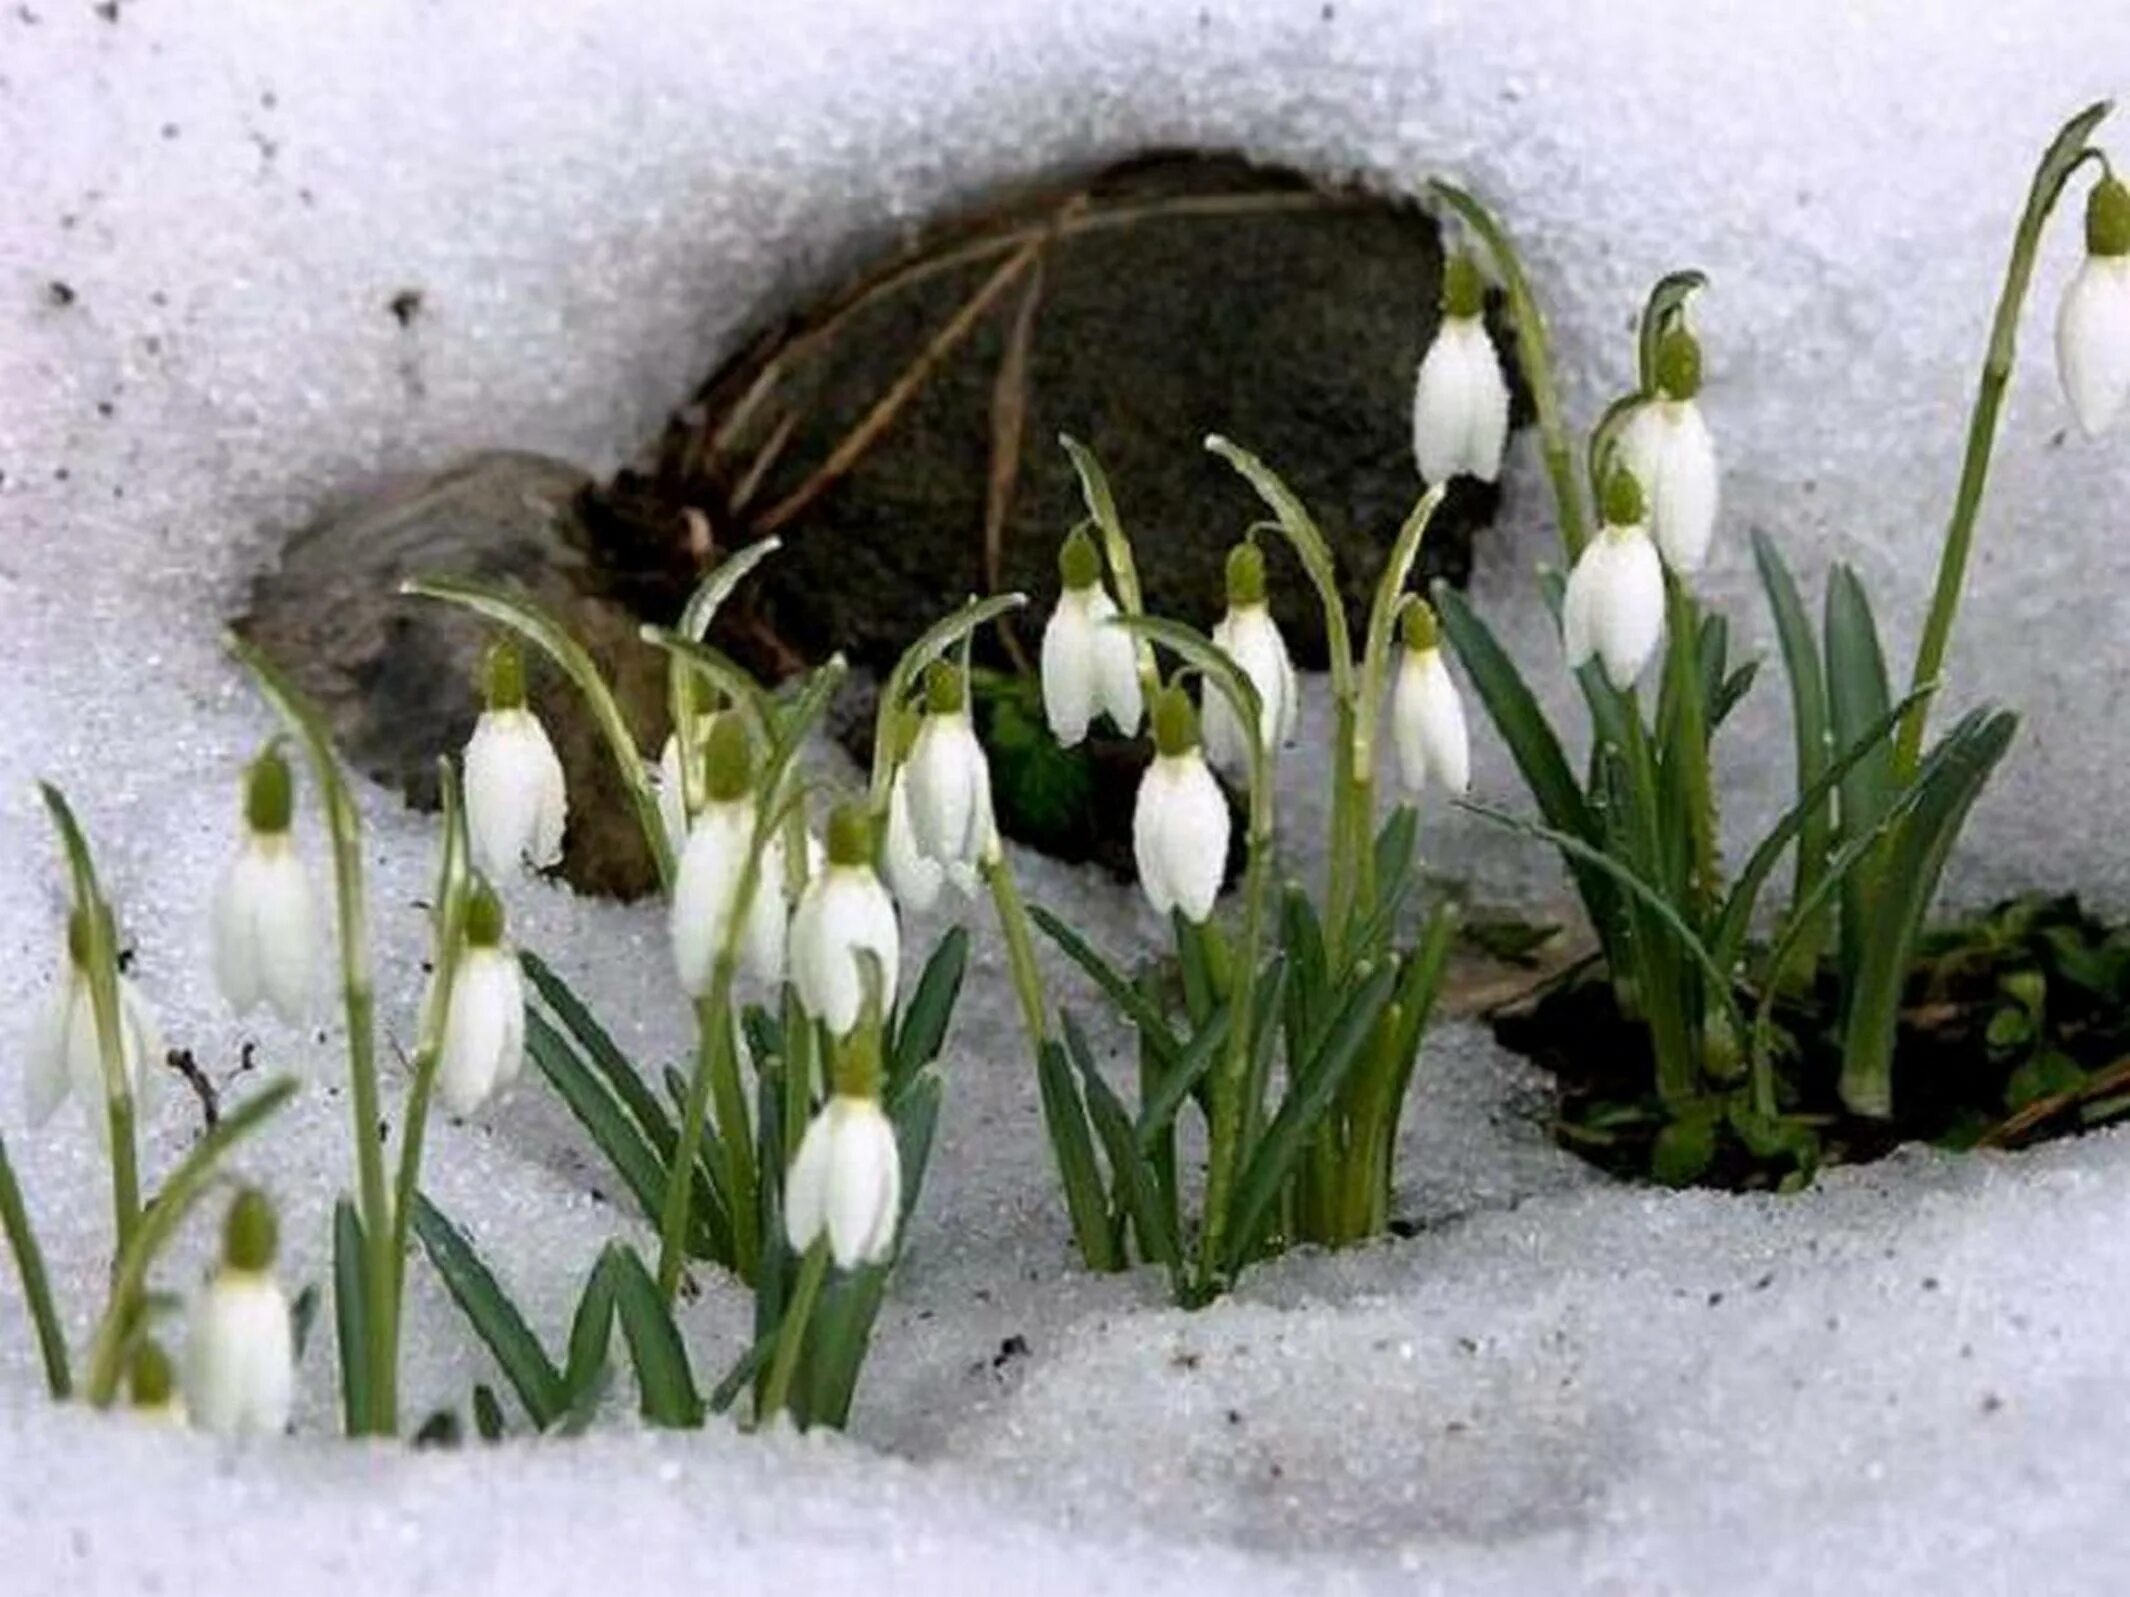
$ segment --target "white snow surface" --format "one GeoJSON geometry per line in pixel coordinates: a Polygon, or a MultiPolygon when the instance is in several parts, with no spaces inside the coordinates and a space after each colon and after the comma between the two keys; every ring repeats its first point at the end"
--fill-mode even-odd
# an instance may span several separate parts
{"type": "MultiPolygon", "coordinates": [[[[52,987],[65,899],[31,777],[47,773],[74,794],[169,1035],[238,1093],[241,1046],[312,1084],[242,1166],[281,1200],[290,1284],[320,1280],[331,1198],[351,1181],[337,1031],[233,1023],[211,1000],[204,907],[235,817],[235,771],[269,723],[217,650],[217,628],[286,528],[388,477],[503,444],[611,467],[634,449],[751,318],[985,183],[1163,144],[1222,145],[1401,188],[1444,170],[1486,195],[1525,242],[1581,417],[1621,379],[1640,289],[1664,268],[1697,263],[1728,507],[1708,585],[1762,641],[1744,531],[1768,526],[1814,584],[1828,559],[1855,560],[1879,596],[1897,665],[1912,646],[2011,221],[2039,146],[2064,114],[2130,74],[2130,9],[2086,4],[1325,4],[713,4],[387,0],[345,7],[28,0],[0,15],[0,650],[0,1004],[19,1038],[52,987]]],[[[1183,1315],[1149,1275],[1094,1279],[1076,1269],[988,916],[951,1047],[942,1140],[848,1439],[650,1434],[618,1409],[586,1439],[426,1454],[332,1440],[329,1334],[310,1350],[293,1439],[236,1450],[46,1405],[14,1279],[0,1280],[0,1535],[10,1591],[564,1592],[663,1580],[871,1590],[2118,1591],[2130,1552],[2122,1291],[2130,1266],[2130,1154],[2113,1134],[2014,1158],[1907,1156],[1785,1199],[1659,1194],[1607,1185],[1547,1145],[1542,1085],[1468,1026],[1439,1027],[1415,1088],[1399,1207],[1417,1236],[1264,1269],[1230,1303],[1183,1315]]],[[[1955,700],[2000,696],[2030,716],[1953,869],[1956,895],[2076,885],[2122,906],[2130,876],[2112,828],[2122,754],[2124,443],[2071,439],[2046,363],[2045,320],[2075,250],[2075,209],[2045,249],[1953,669],[1955,700]]],[[[551,1341],[600,1242],[643,1234],[561,1107],[534,1082],[480,1122],[434,1126],[427,1184],[475,1233],[551,1341]]],[[[647,1059],[685,1044],[658,916],[522,886],[512,916],[647,1059]]],[[[79,1348],[109,1247],[96,1157],[72,1110],[40,1134],[21,1128],[16,1046],[0,1105],[79,1348]]],[[[434,824],[365,794],[385,1031],[410,1036],[434,824]]],[[[1549,658],[1526,571],[1550,552],[1539,473],[1520,443],[1503,532],[1486,546],[1476,593],[1527,662],[1549,658]]],[[[412,1418],[495,1374],[418,1261],[407,1336],[412,1418]]],[[[1790,755],[1778,694],[1767,690],[1726,744],[1740,825],[1776,804],[1790,755]]],[[[1028,859],[1026,887],[1120,950],[1148,937],[1148,916],[1116,887],[1028,859]]],[[[1430,828],[1437,865],[1503,893],[1550,879],[1468,822],[1430,828]]],[[[686,1322],[703,1371],[740,1352],[745,1302],[712,1276],[686,1322]]],[[[151,1179],[183,1153],[196,1117],[173,1081],[145,1115],[151,1179]]],[[[1481,795],[1514,794],[1506,758],[1479,737],[1481,795]]],[[[211,1238],[191,1228],[164,1284],[193,1279],[211,1238]]]]}

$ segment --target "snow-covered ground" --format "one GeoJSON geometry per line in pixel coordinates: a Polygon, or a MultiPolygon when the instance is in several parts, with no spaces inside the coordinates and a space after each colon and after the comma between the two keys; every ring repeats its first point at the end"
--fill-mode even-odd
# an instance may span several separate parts
{"type": "MultiPolygon", "coordinates": [[[[343,494],[488,444],[545,449],[605,468],[632,450],[760,307],[985,181],[1164,143],[1222,144],[1399,186],[1447,169],[1490,197],[1527,243],[1582,416],[1617,378],[1641,285],[1685,261],[1716,279],[1702,313],[1731,512],[1710,582],[1750,617],[1745,529],[1776,530],[1809,575],[1837,556],[1862,564],[1906,656],[2011,221],[2038,146],[2070,108],[2130,81],[2130,11],[2087,5],[1383,3],[683,5],[386,0],[350,7],[32,0],[0,18],[0,781],[0,1010],[21,1022],[50,989],[64,899],[30,777],[49,773],[74,793],[171,1036],[222,1075],[248,1037],[314,1083],[247,1166],[283,1199],[292,1279],[316,1280],[347,1143],[331,1039],[236,1027],[209,1002],[203,905],[235,807],[234,771],[267,722],[217,653],[216,628],[283,529],[343,494]]],[[[952,1047],[943,1142],[849,1441],[638,1435],[623,1417],[582,1441],[421,1455],[333,1442],[325,1342],[312,1349],[296,1439],[235,1454],[45,1406],[13,1279],[0,1280],[0,1537],[10,1590],[566,1591],[622,1579],[988,1590],[1369,1588],[1545,1591],[2114,1591],[2130,1558],[2120,1292],[2130,1246],[2130,1155],[2112,1134],[2014,1159],[1905,1158],[1780,1201],[1607,1187],[1545,1146],[1530,1081],[1467,1027],[1437,1032],[1412,1111],[1402,1213],[1428,1223],[1415,1239],[1266,1269],[1232,1302],[1186,1317],[1147,1278],[1091,1279],[1073,1269],[994,941],[986,934],[952,1047]]],[[[2126,444],[2071,441],[2046,370],[2046,311],[2073,251],[2074,214],[2045,253],[1953,678],[2032,712],[1954,874],[1959,894],[2073,885],[2130,903],[2118,813],[2126,444]]],[[[599,1242],[629,1222],[562,1111],[533,1086],[483,1124],[435,1128],[429,1185],[495,1254],[549,1336],[599,1242]]],[[[656,918],[535,888],[515,895],[515,922],[655,1059],[682,1042],[656,918]]],[[[6,1123],[79,1337],[107,1241],[94,1160],[74,1118],[24,1135],[8,1069],[6,1123]]],[[[388,1029],[408,1035],[431,826],[370,794],[374,906],[388,1029]]],[[[1548,552],[1537,473],[1522,461],[1478,591],[1527,660],[1547,658],[1525,570],[1548,552]]],[[[458,1400],[491,1371],[417,1265],[408,1408],[458,1400]]],[[[1777,694],[1731,736],[1735,818],[1767,811],[1790,757],[1777,694]]],[[[1126,894],[1030,861],[1028,887],[1122,946],[1146,927],[1126,894]]],[[[1502,892],[1534,881],[1526,856],[1462,824],[1431,829],[1436,861],[1502,892]]],[[[688,1325],[705,1369],[737,1352],[743,1305],[712,1280],[688,1325]]],[[[190,1109],[173,1090],[148,1115],[151,1174],[183,1149],[190,1109]]],[[[1506,761],[1482,739],[1481,789],[1512,793],[1506,761]]]]}

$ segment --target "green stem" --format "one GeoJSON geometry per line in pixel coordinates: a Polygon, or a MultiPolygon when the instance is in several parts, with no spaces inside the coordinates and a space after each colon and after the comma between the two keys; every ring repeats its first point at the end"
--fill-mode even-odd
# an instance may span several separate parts
{"type": "Polygon", "coordinates": [[[718,1142],[730,1189],[735,1270],[748,1282],[754,1279],[758,1248],[753,1161],[747,1130],[746,1109],[731,1045],[730,997],[736,960],[729,950],[716,961],[710,994],[696,1002],[697,1053],[669,1175],[662,1221],[658,1285],[668,1304],[677,1296],[684,1265],[694,1176],[713,1091],[718,1099],[718,1142]]]}
{"type": "Polygon", "coordinates": [[[71,1383],[66,1346],[55,1309],[42,1252],[31,1223],[19,1183],[6,1151],[4,1139],[0,1139],[0,1223],[16,1261],[25,1303],[35,1328],[50,1393],[55,1401],[65,1401],[71,1394],[71,1383]]]}
{"type": "MultiPolygon", "coordinates": [[[[1984,492],[2004,394],[2015,360],[2018,322],[2031,279],[2044,226],[2071,175],[2093,152],[2085,140],[2111,107],[2103,101],[2087,108],[2063,127],[2038,164],[2018,226],[1995,314],[1970,422],[1953,513],[1941,551],[1934,593],[1910,679],[1912,690],[1937,681],[1942,670],[1984,492]]],[[[1919,763],[1930,705],[1929,698],[1917,700],[1904,719],[1896,747],[1894,778],[1897,785],[1911,781],[1919,763]]]]}
{"type": "Polygon", "coordinates": [[[1006,948],[1009,973],[1031,1044],[1039,1051],[1048,1040],[1047,1006],[1034,948],[1029,919],[1016,882],[1001,850],[980,867],[992,898],[1006,948]]]}
{"type": "Polygon", "coordinates": [[[764,1421],[787,1407],[790,1389],[795,1375],[810,1319],[824,1279],[828,1262],[827,1242],[817,1237],[804,1257],[794,1291],[779,1330],[771,1367],[756,1420],[764,1421]]]}
{"type": "Polygon", "coordinates": [[[1684,800],[1688,809],[1692,866],[1688,893],[1697,910],[1692,923],[1705,932],[1720,912],[1722,900],[1715,811],[1701,682],[1698,607],[1681,579],[1666,572],[1668,649],[1675,713],[1678,717],[1684,800]]]}

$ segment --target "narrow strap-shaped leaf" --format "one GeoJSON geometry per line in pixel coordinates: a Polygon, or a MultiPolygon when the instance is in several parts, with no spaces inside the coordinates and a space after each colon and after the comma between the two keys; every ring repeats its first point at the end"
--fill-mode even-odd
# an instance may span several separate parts
{"type": "MultiPolygon", "coordinates": [[[[1837,565],[1828,577],[1824,628],[1830,720],[1835,747],[1853,747],[1889,709],[1890,693],[1875,623],[1862,585],[1848,567],[1837,565]]],[[[1840,834],[1845,838],[1873,832],[1893,796],[1894,748],[1888,747],[1852,767],[1838,786],[1840,834]]],[[[1841,897],[1841,957],[1847,983],[1853,984],[1862,956],[1873,873],[1867,865],[1850,874],[1841,897]]]]}
{"type": "Polygon", "coordinates": [[[502,1440],[508,1431],[501,1405],[493,1388],[485,1383],[475,1385],[472,1396],[472,1408],[476,1432],[483,1441],[492,1443],[502,1440]]]}
{"type": "Polygon", "coordinates": [[[1202,1027],[1210,1017],[1216,1005],[1215,985],[1204,939],[1212,930],[1210,922],[1203,926],[1190,920],[1179,906],[1171,911],[1171,928],[1183,991],[1185,1011],[1192,1025],[1202,1027]]]}
{"type": "Polygon", "coordinates": [[[1173,1067],[1181,1051],[1181,1045],[1158,1010],[1126,980],[1072,928],[1039,905],[1028,906],[1029,918],[1057,947],[1095,982],[1109,1002],[1135,1026],[1165,1071],[1173,1067]]]}
{"type": "Polygon", "coordinates": [[[49,1392],[55,1401],[64,1401],[71,1395],[72,1383],[65,1340],[59,1325],[43,1257],[4,1139],[0,1139],[0,1222],[16,1264],[23,1297],[35,1329],[49,1392]]]}
{"type": "Polygon", "coordinates": [[[728,1411],[739,1396],[768,1365],[777,1344],[777,1332],[773,1329],[758,1338],[719,1382],[707,1400],[707,1411],[712,1414],[722,1414],[728,1411]]]}
{"type": "Polygon", "coordinates": [[[704,1417],[704,1405],[693,1378],[685,1345],[657,1283],[632,1249],[617,1244],[614,1254],[614,1307],[627,1341],[638,1382],[641,1412],[646,1422],[667,1428],[699,1429],[704,1417]]]}
{"type": "Polygon", "coordinates": [[[354,1203],[344,1196],[335,1202],[332,1233],[333,1299],[344,1434],[352,1437],[366,1434],[372,1413],[368,1363],[368,1317],[366,1299],[365,1246],[360,1217],[354,1203]]]}
{"type": "Polygon", "coordinates": [[[1045,1039],[1037,1054],[1038,1083],[1045,1123],[1066,1198],[1069,1218],[1084,1261],[1090,1270],[1109,1271],[1120,1268],[1106,1198],[1086,1114],[1061,1045],[1054,1039],[1045,1039]]]}
{"type": "Polygon", "coordinates": [[[654,1226],[662,1219],[669,1169],[608,1087],[589,1068],[568,1041],[537,1011],[527,1010],[525,1033],[527,1049],[535,1064],[560,1095],[654,1226]]]}
{"type": "Polygon", "coordinates": [[[465,1235],[425,1194],[416,1193],[411,1225],[429,1260],[474,1331],[490,1351],[536,1428],[545,1429],[560,1411],[568,1397],[563,1375],[557,1371],[522,1315],[465,1235]]]}
{"type": "Polygon", "coordinates": [[[677,1128],[642,1075],[568,985],[533,952],[519,950],[520,963],[539,996],[648,1139],[662,1161],[670,1160],[677,1138],[677,1128]]]}
{"type": "Polygon", "coordinates": [[[700,582],[683,607],[677,630],[685,637],[698,641],[706,636],[717,612],[738,586],[760,563],[781,548],[781,541],[772,534],[731,551],[700,582]]]}
{"type": "Polygon", "coordinates": [[[1204,1079],[1226,1041],[1231,1014],[1230,1006],[1222,1003],[1196,1033],[1178,1061],[1161,1075],[1153,1092],[1142,1103],[1136,1131],[1137,1144],[1148,1153],[1173,1122],[1182,1105],[1204,1079]]]}
{"type": "Polygon", "coordinates": [[[1256,455],[1216,433],[1205,438],[1205,448],[1225,460],[1239,472],[1273,512],[1278,528],[1295,551],[1316,592],[1325,617],[1330,668],[1335,698],[1350,702],[1353,696],[1355,660],[1331,547],[1300,499],[1277,474],[1256,455]]]}
{"type": "Polygon", "coordinates": [[[1403,1018],[1403,1034],[1396,1049],[1397,1073],[1386,1096],[1386,1135],[1395,1147],[1397,1128],[1423,1040],[1430,1023],[1459,919],[1453,904],[1438,905],[1428,921],[1421,940],[1403,967],[1392,1001],[1403,1018]]]}
{"type": "Polygon", "coordinates": [[[567,1348],[567,1359],[563,1380],[568,1408],[573,1411],[596,1401],[604,1382],[614,1314],[616,1266],[611,1262],[615,1250],[611,1244],[600,1255],[589,1274],[574,1311],[567,1348]]]}
{"type": "Polygon", "coordinates": [[[1095,1066],[1084,1035],[1070,1009],[1060,1011],[1066,1048],[1079,1071],[1090,1117],[1109,1159],[1116,1186],[1146,1259],[1177,1273],[1183,1262],[1172,1216],[1166,1211],[1157,1179],[1142,1152],[1129,1116],[1095,1066]]]}
{"type": "Polygon", "coordinates": [[[1337,1096],[1397,981],[1396,965],[1388,964],[1371,972],[1351,996],[1333,1024],[1323,1046],[1302,1077],[1291,1084],[1275,1116],[1252,1151],[1237,1185],[1227,1233],[1224,1268],[1231,1278],[1256,1247],[1263,1226],[1305,1147],[1337,1096]]]}
{"type": "Polygon", "coordinates": [[[944,1042],[964,977],[969,941],[966,927],[956,926],[942,938],[928,959],[913,994],[903,1007],[888,1060],[888,1098],[897,1097],[900,1087],[914,1078],[917,1071],[937,1058],[944,1042]]]}
{"type": "MultiPolygon", "coordinates": [[[[1775,624],[1790,691],[1797,792],[1803,796],[1812,790],[1827,766],[1832,740],[1827,693],[1819,643],[1790,570],[1774,540],[1758,528],[1752,533],[1755,559],[1775,624]]],[[[1802,818],[1797,837],[1792,904],[1810,897],[1824,870],[1835,839],[1832,790],[1807,805],[1800,799],[1802,818]]],[[[1807,964],[1816,958],[1817,934],[1803,954],[1807,964]]]]}

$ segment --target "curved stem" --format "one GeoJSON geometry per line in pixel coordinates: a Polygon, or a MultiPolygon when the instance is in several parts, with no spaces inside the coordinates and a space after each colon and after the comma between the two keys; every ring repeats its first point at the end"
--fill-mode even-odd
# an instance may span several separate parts
{"type": "Polygon", "coordinates": [[[1016,882],[1001,850],[980,867],[992,898],[1006,948],[1009,973],[1031,1043],[1039,1050],[1048,1041],[1047,1006],[1028,916],[1016,882]]]}
{"type": "Polygon", "coordinates": [[[0,1139],[0,1228],[15,1259],[26,1306],[35,1329],[50,1394],[55,1401],[65,1401],[72,1392],[66,1345],[59,1323],[42,1254],[15,1172],[6,1152],[4,1139],[0,1139]]]}
{"type": "MultiPolygon", "coordinates": [[[[1976,522],[1982,502],[2004,394],[2014,364],[2018,322],[2031,279],[2043,228],[2071,175],[2093,153],[2085,141],[2111,108],[2105,100],[2088,107],[2064,125],[2038,164],[2015,237],[1996,311],[1970,422],[1953,512],[1941,553],[1934,592],[1911,676],[1912,688],[1939,680],[1963,585],[1976,522]]],[[[1894,776],[1898,784],[1913,779],[1920,757],[1931,701],[1918,700],[1904,719],[1896,746],[1894,776]]]]}
{"type": "Polygon", "coordinates": [[[756,1418],[758,1424],[786,1408],[810,1319],[827,1271],[828,1249],[825,1237],[817,1237],[804,1257],[790,1303],[779,1328],[772,1363],[756,1418]]]}

